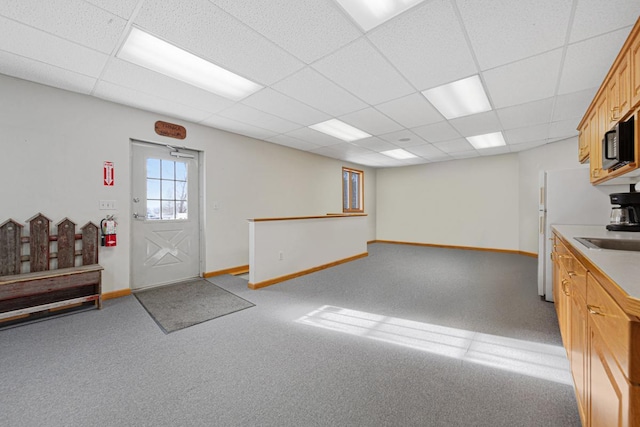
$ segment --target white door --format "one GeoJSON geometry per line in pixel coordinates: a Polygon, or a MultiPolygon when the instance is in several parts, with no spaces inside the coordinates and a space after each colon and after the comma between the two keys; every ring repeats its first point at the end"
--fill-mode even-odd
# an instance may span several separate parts
{"type": "Polygon", "coordinates": [[[132,288],[136,289],[173,282],[199,276],[200,272],[199,195],[198,152],[181,148],[177,150],[165,146],[132,141],[132,238],[131,242],[132,272],[132,288]]]}

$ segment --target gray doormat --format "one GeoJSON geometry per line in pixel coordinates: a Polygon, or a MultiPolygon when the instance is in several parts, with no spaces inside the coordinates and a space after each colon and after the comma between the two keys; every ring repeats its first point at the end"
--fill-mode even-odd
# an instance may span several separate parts
{"type": "Polygon", "coordinates": [[[203,279],[194,279],[187,281],[136,292],[133,294],[165,333],[169,333],[254,306],[255,305],[203,279]]]}

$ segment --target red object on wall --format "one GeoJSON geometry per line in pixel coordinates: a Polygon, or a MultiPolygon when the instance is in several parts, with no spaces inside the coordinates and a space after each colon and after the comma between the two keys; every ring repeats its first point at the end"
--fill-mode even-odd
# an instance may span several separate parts
{"type": "Polygon", "coordinates": [[[115,234],[107,234],[109,235],[105,235],[105,245],[103,246],[110,247],[115,247],[117,244],[117,235],[115,234]]]}
{"type": "Polygon", "coordinates": [[[113,162],[107,161],[105,161],[103,165],[103,180],[104,186],[113,186],[114,184],[114,166],[113,162]]]}

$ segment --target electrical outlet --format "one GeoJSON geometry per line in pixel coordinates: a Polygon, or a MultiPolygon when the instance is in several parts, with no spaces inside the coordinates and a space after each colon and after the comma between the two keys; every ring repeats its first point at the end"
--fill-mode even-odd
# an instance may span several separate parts
{"type": "Polygon", "coordinates": [[[99,209],[102,210],[115,210],[115,200],[100,200],[99,203],[99,209]]]}
{"type": "Polygon", "coordinates": [[[279,260],[281,260],[281,262],[284,258],[283,252],[281,250],[279,253],[279,260]]]}

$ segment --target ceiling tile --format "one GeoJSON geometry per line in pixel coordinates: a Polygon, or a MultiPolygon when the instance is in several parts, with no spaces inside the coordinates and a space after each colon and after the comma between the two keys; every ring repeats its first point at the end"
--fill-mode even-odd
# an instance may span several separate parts
{"type": "Polygon", "coordinates": [[[355,42],[324,58],[312,65],[318,71],[345,89],[371,105],[377,104],[407,95],[415,91],[378,51],[371,46],[367,39],[361,38],[355,42]]]}
{"type": "Polygon", "coordinates": [[[208,112],[215,113],[231,106],[235,103],[230,100],[180,81],[116,58],[112,58],[102,77],[104,81],[109,82],[157,97],[172,101],[208,112]]]}
{"type": "Polygon", "coordinates": [[[406,150],[416,155],[429,159],[441,159],[445,158],[449,159],[450,156],[432,144],[428,143],[427,144],[408,147],[406,150]]]}
{"type": "Polygon", "coordinates": [[[533,2],[527,2],[508,0],[457,0],[460,13],[481,69],[485,70],[545,52],[562,46],[565,42],[573,0],[537,0],[533,2]]]}
{"type": "Polygon", "coordinates": [[[442,151],[449,154],[457,152],[461,152],[474,150],[474,147],[465,139],[457,139],[455,140],[435,143],[433,145],[442,151]]]}
{"type": "Polygon", "coordinates": [[[303,127],[287,133],[289,136],[306,141],[311,142],[320,146],[329,146],[339,144],[344,142],[344,141],[307,127],[303,127]]]}
{"type": "Polygon", "coordinates": [[[285,135],[278,135],[266,139],[266,141],[296,149],[305,151],[309,151],[315,149],[320,148],[320,146],[315,144],[285,135]]]}
{"type": "Polygon", "coordinates": [[[548,136],[550,124],[542,124],[528,127],[507,130],[503,133],[508,144],[517,144],[539,140],[545,140],[548,136]]]}
{"type": "Polygon", "coordinates": [[[223,117],[217,115],[213,115],[208,118],[201,121],[200,124],[201,124],[230,132],[247,136],[258,139],[266,139],[277,135],[276,133],[271,131],[223,117]]]}
{"type": "Polygon", "coordinates": [[[411,130],[425,140],[432,143],[451,140],[458,138],[461,136],[447,121],[414,128],[411,130]]]}
{"type": "Polygon", "coordinates": [[[598,0],[579,0],[577,4],[570,37],[570,42],[575,42],[606,33],[628,27],[627,34],[640,15],[640,3],[636,0],[616,0],[613,2],[598,0]]]}
{"type": "Polygon", "coordinates": [[[340,116],[348,113],[366,108],[367,104],[334,83],[310,67],[305,68],[277,83],[272,88],[317,109],[333,116],[340,116]]]}
{"type": "Polygon", "coordinates": [[[525,143],[509,145],[509,148],[511,152],[518,152],[527,150],[541,146],[547,144],[547,141],[543,140],[536,140],[538,141],[533,141],[525,143]]]}
{"type": "Polygon", "coordinates": [[[374,108],[367,108],[362,110],[342,116],[339,119],[351,125],[372,135],[377,135],[391,132],[402,129],[402,126],[401,126],[374,108]]]}
{"type": "Polygon", "coordinates": [[[486,156],[503,154],[510,153],[511,151],[509,147],[510,146],[501,146],[499,147],[494,147],[482,149],[476,151],[482,156],[486,156]]]}
{"type": "Polygon", "coordinates": [[[416,127],[443,121],[444,119],[440,113],[430,104],[422,94],[415,93],[410,95],[384,103],[375,106],[375,108],[402,125],[408,128],[416,127]]]}
{"type": "Polygon", "coordinates": [[[139,2],[139,0],[85,0],[94,5],[110,12],[126,20],[130,18],[136,6],[139,2]]]}
{"type": "Polygon", "coordinates": [[[18,55],[49,64],[88,76],[98,78],[109,56],[94,50],[6,18],[0,16],[0,49],[18,55]]]}
{"type": "Polygon", "coordinates": [[[214,3],[297,57],[307,63],[313,62],[329,54],[361,36],[362,32],[355,27],[337,8],[328,1],[306,0],[289,1],[285,0],[254,0],[247,2],[232,0],[210,0],[214,3]]]}
{"type": "Polygon", "coordinates": [[[377,137],[371,137],[351,142],[354,144],[368,149],[373,151],[378,152],[396,149],[399,147],[377,137]]]}
{"type": "Polygon", "coordinates": [[[505,108],[498,109],[497,113],[504,128],[509,129],[520,128],[549,122],[551,118],[551,114],[555,97],[541,100],[527,103],[505,108]]]}
{"type": "Polygon", "coordinates": [[[576,129],[579,123],[581,118],[575,118],[571,119],[556,121],[552,122],[549,130],[548,139],[558,139],[565,138],[578,135],[578,131],[576,129]]]}
{"type": "Polygon", "coordinates": [[[98,82],[94,94],[99,98],[118,103],[135,107],[144,110],[162,114],[172,117],[192,121],[197,121],[205,119],[210,113],[180,104],[128,88],[123,87],[107,82],[98,82]]]}
{"type": "Polygon", "coordinates": [[[385,166],[390,163],[391,159],[390,157],[377,153],[370,153],[368,154],[361,154],[356,156],[354,155],[349,157],[349,161],[359,164],[367,166],[376,167],[381,167],[385,166]]]}
{"type": "Polygon", "coordinates": [[[455,159],[464,159],[469,158],[480,157],[480,153],[479,152],[475,150],[470,150],[472,151],[467,151],[455,152],[451,153],[450,156],[455,159]]]}
{"type": "Polygon", "coordinates": [[[138,26],[165,40],[244,77],[264,85],[269,85],[289,75],[303,67],[303,63],[288,53],[211,3],[207,0],[191,0],[187,2],[169,2],[162,0],[145,0],[136,20],[138,26]]]}
{"type": "Polygon", "coordinates": [[[590,104],[598,89],[597,86],[593,88],[556,97],[556,99],[553,116],[553,121],[558,121],[573,118],[582,118],[590,104]]]}
{"type": "Polygon", "coordinates": [[[300,125],[280,118],[275,116],[242,104],[235,104],[235,105],[218,113],[221,116],[229,118],[239,122],[249,124],[278,133],[285,133],[300,128],[300,125]]]}
{"type": "Polygon", "coordinates": [[[395,145],[399,147],[407,147],[415,145],[422,145],[428,142],[420,137],[410,130],[405,129],[402,130],[385,134],[379,135],[380,138],[395,145]]]}
{"type": "Polygon", "coordinates": [[[302,125],[307,126],[328,120],[332,117],[274,90],[269,88],[265,88],[243,100],[241,103],[252,107],[302,125]]]}
{"type": "Polygon", "coordinates": [[[599,87],[604,79],[624,42],[629,31],[627,29],[617,31],[570,45],[567,50],[561,77],[558,93],[563,94],[584,90],[595,87],[599,87]]]}
{"type": "Polygon", "coordinates": [[[449,122],[460,134],[465,137],[485,134],[499,131],[501,128],[497,115],[495,111],[489,111],[483,113],[475,114],[451,120],[449,122]]]}
{"type": "Polygon", "coordinates": [[[92,90],[96,82],[96,79],[40,62],[6,52],[0,50],[0,74],[17,77],[26,80],[67,90],[85,94],[89,94],[92,90]]]}
{"type": "Polygon", "coordinates": [[[68,40],[73,41],[101,52],[109,54],[114,50],[127,21],[115,15],[81,0],[53,1],[25,0],[5,0],[0,2],[0,14],[9,18],[40,29],[68,40]]]}
{"type": "Polygon", "coordinates": [[[489,97],[496,109],[520,104],[553,96],[557,85],[562,55],[562,48],[553,51],[487,71],[483,73],[489,97]]]}
{"type": "Polygon", "coordinates": [[[434,0],[418,6],[370,33],[368,37],[413,85],[420,91],[476,74],[477,69],[455,12],[449,0],[434,0]]]}

